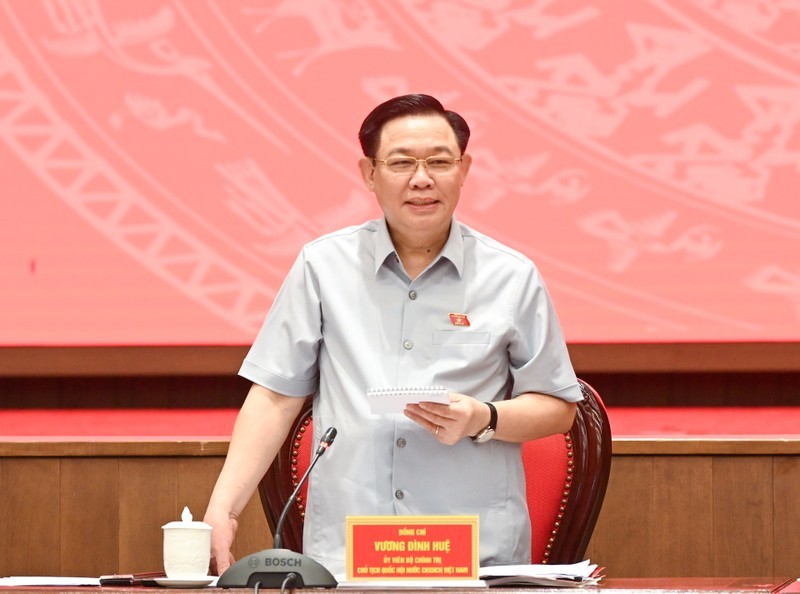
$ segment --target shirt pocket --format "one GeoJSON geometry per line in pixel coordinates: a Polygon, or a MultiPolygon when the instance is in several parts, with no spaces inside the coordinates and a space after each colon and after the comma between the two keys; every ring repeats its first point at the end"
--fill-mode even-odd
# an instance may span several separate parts
{"type": "Polygon", "coordinates": [[[433,332],[433,344],[436,345],[488,345],[490,341],[490,333],[486,331],[441,330],[433,332]]]}

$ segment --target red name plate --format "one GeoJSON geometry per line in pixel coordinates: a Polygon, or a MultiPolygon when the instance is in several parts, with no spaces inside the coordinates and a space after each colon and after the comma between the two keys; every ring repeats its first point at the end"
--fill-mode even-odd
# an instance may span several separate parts
{"type": "Polygon", "coordinates": [[[346,520],[347,534],[347,581],[365,580],[454,579],[478,579],[479,564],[478,527],[478,516],[348,516],[346,520]]]}

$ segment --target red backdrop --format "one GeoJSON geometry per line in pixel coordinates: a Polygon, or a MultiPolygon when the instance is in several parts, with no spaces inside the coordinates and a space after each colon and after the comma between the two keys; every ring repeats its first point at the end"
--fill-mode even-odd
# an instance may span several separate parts
{"type": "Polygon", "coordinates": [[[0,345],[245,344],[251,340],[300,245],[316,235],[379,215],[357,174],[357,129],[364,115],[379,101],[408,91],[434,94],[472,123],[474,164],[458,210],[461,220],[529,254],[543,270],[570,342],[800,340],[800,1],[650,0],[619,2],[572,0],[0,0],[0,345]]]}

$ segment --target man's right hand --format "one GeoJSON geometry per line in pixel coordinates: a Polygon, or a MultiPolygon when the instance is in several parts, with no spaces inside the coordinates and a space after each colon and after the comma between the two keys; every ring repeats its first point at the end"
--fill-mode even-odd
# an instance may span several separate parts
{"type": "Polygon", "coordinates": [[[234,540],[238,526],[237,520],[226,513],[221,513],[209,508],[204,518],[204,522],[212,526],[211,541],[211,553],[210,572],[214,575],[222,575],[235,560],[231,552],[232,544],[234,540]]]}

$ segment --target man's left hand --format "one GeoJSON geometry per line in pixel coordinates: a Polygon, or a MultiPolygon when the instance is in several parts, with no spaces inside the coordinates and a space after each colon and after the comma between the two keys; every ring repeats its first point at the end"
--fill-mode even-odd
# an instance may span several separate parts
{"type": "Polygon", "coordinates": [[[414,421],[422,427],[430,431],[432,435],[442,443],[448,445],[453,445],[463,438],[477,434],[489,423],[490,412],[486,404],[467,395],[450,392],[450,404],[443,404],[431,402],[421,402],[417,404],[409,404],[404,411],[405,416],[414,421]]]}

